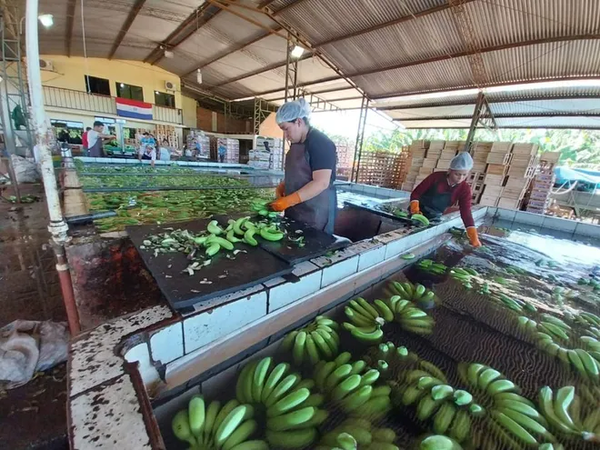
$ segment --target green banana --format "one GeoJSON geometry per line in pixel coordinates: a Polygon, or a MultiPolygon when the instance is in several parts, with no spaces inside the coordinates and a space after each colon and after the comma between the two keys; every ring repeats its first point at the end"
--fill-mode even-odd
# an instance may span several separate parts
{"type": "Polygon", "coordinates": [[[315,330],[310,333],[313,340],[317,348],[324,356],[324,358],[328,360],[333,359],[334,354],[329,344],[325,340],[319,330],[315,330]]]}
{"type": "Polygon", "coordinates": [[[288,413],[283,415],[268,418],[266,424],[268,430],[273,431],[285,431],[305,423],[311,419],[316,412],[316,408],[312,407],[306,407],[288,413]]]}
{"type": "Polygon", "coordinates": [[[243,236],[245,233],[241,228],[241,227],[244,223],[245,222],[251,218],[248,215],[247,217],[243,217],[236,220],[233,226],[233,230],[235,234],[243,236]]]}
{"type": "Polygon", "coordinates": [[[306,388],[300,388],[288,394],[279,400],[277,402],[267,409],[267,414],[266,414],[268,418],[278,416],[287,412],[300,405],[309,398],[310,394],[310,390],[306,388]]]}
{"type": "Polygon", "coordinates": [[[421,284],[417,284],[416,287],[415,292],[413,296],[413,300],[418,300],[425,294],[426,288],[421,284]]]}
{"type": "Polygon", "coordinates": [[[265,401],[278,383],[289,369],[289,364],[285,363],[280,363],[274,367],[264,384],[261,396],[261,402],[265,402],[265,401]]]}
{"type": "Polygon", "coordinates": [[[251,441],[246,441],[239,444],[231,448],[230,450],[269,450],[269,447],[267,443],[261,440],[253,440],[251,441]]]}
{"type": "MultiPolygon", "coordinates": [[[[214,422],[213,429],[216,430],[220,427],[223,422],[227,417],[234,409],[240,405],[240,404],[236,399],[232,399],[225,404],[220,410],[216,417],[214,422]]],[[[249,412],[251,412],[250,416],[254,415],[253,414],[253,410],[249,412]]],[[[246,405],[251,408],[251,405],[246,405]]],[[[246,410],[245,414],[248,412],[246,410]]]]}
{"type": "Polygon", "coordinates": [[[357,374],[352,374],[345,379],[332,390],[331,396],[332,400],[337,401],[342,399],[351,392],[359,386],[361,381],[361,375],[357,374]]]}
{"type": "Polygon", "coordinates": [[[501,373],[492,368],[487,368],[480,373],[478,380],[478,386],[480,389],[485,391],[490,383],[497,379],[501,376],[501,373]]]}
{"type": "Polygon", "coordinates": [[[390,322],[394,320],[394,314],[388,305],[383,302],[382,300],[377,299],[373,301],[376,308],[377,308],[381,316],[385,321],[390,322]]]}
{"type": "Polygon", "coordinates": [[[567,434],[577,434],[578,430],[574,427],[572,427],[567,423],[563,422],[563,420],[556,415],[553,398],[553,392],[551,388],[546,386],[540,390],[539,399],[540,408],[544,416],[551,425],[561,432],[567,434]]]}
{"type": "Polygon", "coordinates": [[[390,398],[387,396],[377,396],[369,399],[363,404],[359,407],[351,411],[351,414],[356,416],[363,417],[379,417],[385,414],[389,410],[391,402],[390,398]]]}
{"type": "Polygon", "coordinates": [[[325,381],[329,376],[336,368],[336,365],[334,361],[329,361],[323,365],[320,369],[316,371],[314,378],[316,385],[319,389],[324,390],[325,385],[325,381]]]}
{"type": "Polygon", "coordinates": [[[231,411],[216,430],[214,436],[215,444],[220,447],[232,434],[242,422],[246,414],[247,409],[247,405],[240,405],[231,411]]]}
{"type": "Polygon", "coordinates": [[[278,241],[282,239],[283,239],[284,235],[285,234],[277,230],[273,230],[268,228],[262,228],[259,233],[262,238],[269,241],[278,241]]]}
{"type": "Polygon", "coordinates": [[[306,447],[313,443],[317,436],[317,430],[314,428],[307,428],[303,429],[280,432],[267,429],[266,432],[266,438],[269,443],[270,444],[275,447],[279,447],[285,449],[294,449],[306,447]]]}
{"type": "Polygon", "coordinates": [[[304,331],[300,331],[296,336],[294,343],[293,350],[293,361],[296,366],[301,366],[304,360],[304,355],[306,339],[307,333],[304,331]]]}
{"type": "Polygon", "coordinates": [[[435,400],[443,400],[453,395],[454,391],[453,387],[448,385],[440,384],[442,385],[436,385],[432,387],[431,392],[431,397],[435,400]]]}
{"type": "Polygon", "coordinates": [[[180,440],[189,442],[192,447],[196,447],[196,440],[193,435],[190,429],[188,411],[186,410],[181,410],[173,417],[172,422],[172,429],[174,434],[176,438],[180,440]]]}
{"type": "Polygon", "coordinates": [[[376,381],[378,380],[380,376],[380,372],[376,369],[371,369],[366,372],[366,373],[362,375],[360,385],[363,386],[368,385],[372,385],[376,381]]]}
{"type": "Polygon", "coordinates": [[[372,392],[371,397],[387,396],[389,397],[391,393],[391,387],[386,385],[382,386],[379,386],[374,388],[372,392]]]}
{"type": "Polygon", "coordinates": [[[449,432],[450,436],[459,442],[462,442],[468,438],[470,434],[471,430],[471,418],[469,417],[469,413],[465,410],[459,410],[454,417],[449,432]]]}
{"type": "Polygon", "coordinates": [[[490,383],[486,390],[488,394],[493,396],[500,393],[505,392],[512,391],[516,390],[516,386],[509,380],[504,379],[500,379],[490,383]]]}
{"type": "Polygon", "coordinates": [[[380,327],[375,327],[374,329],[370,328],[359,327],[355,327],[351,329],[351,334],[359,340],[367,343],[376,342],[380,341],[383,336],[383,332],[380,327]]]}
{"type": "Polygon", "coordinates": [[[498,423],[511,433],[511,434],[524,442],[529,445],[537,445],[538,443],[536,439],[524,428],[512,419],[503,413],[498,411],[492,410],[491,414],[498,423]]]}
{"type": "Polygon", "coordinates": [[[218,253],[221,247],[220,246],[218,243],[213,243],[205,250],[206,255],[211,256],[211,257],[218,253]]]}
{"type": "Polygon", "coordinates": [[[252,398],[254,402],[261,402],[262,396],[262,392],[264,384],[272,364],[272,357],[266,357],[261,360],[257,365],[254,371],[252,389],[252,398]]]}
{"type": "Polygon", "coordinates": [[[442,435],[433,435],[427,437],[420,442],[419,446],[419,450],[461,450],[462,447],[452,439],[446,436],[442,435]]]}
{"type": "Polygon", "coordinates": [[[257,427],[257,422],[254,420],[247,420],[240,425],[225,441],[223,444],[223,450],[230,450],[239,444],[245,441],[256,431],[257,427]]]}
{"type": "Polygon", "coordinates": [[[225,231],[221,228],[216,220],[211,220],[213,221],[210,221],[207,227],[207,231],[211,234],[218,235],[224,232],[225,231]]]}
{"type": "Polygon", "coordinates": [[[358,303],[357,299],[352,299],[354,300],[350,300],[349,304],[356,312],[364,317],[370,321],[370,324],[377,316],[378,318],[378,314],[374,315],[365,309],[364,309],[362,305],[358,303]]]}
{"type": "Polygon", "coordinates": [[[418,420],[425,421],[435,413],[442,403],[442,401],[438,400],[434,400],[431,396],[425,395],[419,402],[417,407],[416,416],[418,420]]]}
{"type": "Polygon", "coordinates": [[[595,380],[599,380],[599,364],[592,358],[588,352],[582,349],[575,349],[575,351],[579,357],[585,369],[590,377],[595,380]]]}
{"type": "Polygon", "coordinates": [[[545,321],[543,321],[538,324],[538,328],[545,332],[554,336],[559,339],[567,341],[569,340],[569,337],[563,329],[553,323],[545,321]]]}
{"type": "Polygon", "coordinates": [[[568,410],[570,406],[573,402],[575,397],[575,388],[572,386],[564,386],[558,390],[556,394],[556,398],[554,402],[554,411],[557,417],[566,425],[570,428],[575,429],[579,428],[574,422],[568,410]]]}
{"type": "Polygon", "coordinates": [[[218,413],[221,408],[221,403],[218,401],[212,401],[208,407],[206,411],[205,425],[203,430],[204,436],[204,440],[207,441],[210,439],[213,433],[213,427],[216,417],[218,413]]]}
{"type": "Polygon", "coordinates": [[[318,363],[321,359],[318,351],[314,341],[311,334],[307,334],[305,340],[305,349],[311,364],[314,365],[318,363]]]}
{"type": "Polygon", "coordinates": [[[300,376],[297,374],[291,374],[282,379],[273,390],[269,396],[264,402],[264,405],[268,408],[274,404],[294,386],[300,381],[300,376]]]}
{"type": "Polygon", "coordinates": [[[483,370],[487,369],[487,366],[481,364],[475,363],[473,363],[469,365],[467,372],[467,377],[470,384],[474,387],[478,387],[478,383],[479,375],[483,370]]]}
{"type": "Polygon", "coordinates": [[[457,411],[455,406],[451,403],[447,402],[444,402],[436,413],[434,418],[433,425],[433,429],[435,433],[440,434],[445,434],[451,423],[457,411]]]}
{"type": "Polygon", "coordinates": [[[205,402],[203,397],[199,395],[194,395],[189,402],[188,407],[189,423],[189,427],[193,435],[197,437],[201,436],[205,418],[205,402]]]}
{"type": "Polygon", "coordinates": [[[356,300],[370,315],[373,319],[380,317],[378,311],[369,303],[363,298],[359,296],[356,300]]]}
{"type": "Polygon", "coordinates": [[[336,365],[336,367],[347,363],[351,360],[352,356],[350,352],[345,352],[341,353],[336,357],[334,361],[336,365]]]}
{"type": "Polygon", "coordinates": [[[403,405],[408,406],[414,403],[420,399],[427,392],[415,386],[408,386],[404,391],[402,395],[401,401],[403,405]]]}
{"type": "Polygon", "coordinates": [[[245,230],[243,241],[248,244],[252,246],[256,246],[259,244],[258,243],[254,237],[254,233],[255,234],[257,230],[255,228],[251,228],[246,231],[245,230]]]}
{"type": "Polygon", "coordinates": [[[351,435],[347,433],[343,432],[338,435],[336,440],[336,444],[338,444],[342,450],[356,450],[358,447],[358,443],[356,439],[351,435]]]}
{"type": "MultiPolygon", "coordinates": [[[[388,428],[376,428],[371,431],[372,438],[374,442],[385,442],[392,443],[396,438],[396,433],[392,429],[388,428]]],[[[370,422],[369,423],[370,426],[370,422]]]]}
{"type": "Polygon", "coordinates": [[[575,350],[567,350],[567,355],[570,361],[577,370],[583,377],[587,377],[587,372],[579,355],[575,350]]]}
{"type": "Polygon", "coordinates": [[[373,388],[369,385],[360,387],[350,394],[343,399],[342,398],[341,404],[344,409],[349,412],[353,411],[361,406],[368,401],[371,395],[373,388]]]}
{"type": "Polygon", "coordinates": [[[454,393],[454,401],[456,405],[460,406],[464,406],[468,405],[473,401],[473,397],[472,396],[469,392],[462,390],[456,390],[454,393]]]}
{"type": "Polygon", "coordinates": [[[534,433],[540,434],[546,437],[546,438],[550,438],[551,436],[548,432],[545,427],[535,420],[530,417],[526,415],[508,408],[504,408],[503,410],[498,410],[513,420],[521,426],[534,433]]]}

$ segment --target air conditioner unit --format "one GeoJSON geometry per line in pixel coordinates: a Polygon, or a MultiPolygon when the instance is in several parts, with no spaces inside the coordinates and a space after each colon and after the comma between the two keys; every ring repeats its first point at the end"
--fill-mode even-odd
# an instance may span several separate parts
{"type": "Polygon", "coordinates": [[[176,91],[177,89],[176,85],[172,82],[168,81],[165,81],[165,89],[168,91],[176,91]]]}
{"type": "Polygon", "coordinates": [[[43,70],[50,71],[54,71],[53,62],[49,60],[40,59],[39,61],[40,69],[43,70]]]}

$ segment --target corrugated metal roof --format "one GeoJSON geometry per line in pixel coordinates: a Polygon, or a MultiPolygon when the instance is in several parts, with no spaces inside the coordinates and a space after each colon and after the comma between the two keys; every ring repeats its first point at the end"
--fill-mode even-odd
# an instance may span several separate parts
{"type": "MultiPolygon", "coordinates": [[[[600,129],[600,118],[594,117],[539,117],[534,116],[525,118],[515,118],[497,119],[499,128],[559,128],[582,129],[600,129]]],[[[443,129],[450,128],[469,128],[470,121],[466,119],[454,119],[450,120],[411,121],[402,121],[401,124],[408,129],[416,129],[439,128],[443,129]]]]}
{"type": "MultiPolygon", "coordinates": [[[[475,47],[480,49],[487,76],[484,86],[541,80],[600,77],[600,0],[467,0],[464,5],[466,22],[457,20],[456,11],[444,0],[276,0],[268,5],[278,19],[289,25],[313,46],[326,42],[319,50],[372,98],[475,87],[469,59],[464,54],[473,47],[464,43],[465,31],[458,28],[459,23],[472,23],[475,47]]],[[[147,0],[132,24],[115,54],[116,58],[144,60],[148,57],[160,67],[185,77],[191,84],[195,84],[195,68],[203,66],[203,88],[225,98],[240,98],[271,91],[265,98],[280,99],[285,82],[283,66],[254,75],[285,60],[285,40],[267,33],[266,28],[279,30],[280,26],[266,15],[244,8],[229,6],[234,12],[245,16],[248,20],[197,0],[147,0]],[[173,59],[167,59],[156,49],[176,31],[173,59]]],[[[107,57],[136,0],[99,0],[83,3],[88,56],[107,57]]],[[[338,92],[325,92],[321,97],[346,106],[360,104],[359,93],[347,89],[348,83],[315,57],[299,62],[298,81],[308,93],[321,90],[346,89],[338,92]],[[335,79],[325,83],[305,84],[328,78],[335,79]]],[[[520,105],[520,101],[568,97],[600,97],[600,88],[584,88],[521,90],[509,93],[490,92],[487,97],[500,111],[533,114],[535,107],[546,103],[520,105]]],[[[50,30],[40,29],[41,53],[66,53],[68,0],[40,0],[40,10],[54,14],[55,24],[50,30]]],[[[405,111],[395,111],[396,115],[409,114],[410,107],[436,105],[440,108],[455,104],[473,105],[476,96],[470,94],[461,97],[396,100],[385,105],[402,107],[405,111]]],[[[83,55],[80,2],[76,2],[71,55],[83,55]]],[[[240,6],[259,7],[263,0],[236,0],[240,6]]],[[[581,108],[583,103],[574,102],[572,108],[581,108]]],[[[19,0],[19,8],[24,10],[24,0],[19,0]]]]}

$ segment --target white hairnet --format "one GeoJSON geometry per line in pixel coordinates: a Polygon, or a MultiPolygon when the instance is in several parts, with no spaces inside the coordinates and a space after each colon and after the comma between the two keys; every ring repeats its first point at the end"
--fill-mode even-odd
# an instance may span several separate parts
{"type": "Polygon", "coordinates": [[[306,102],[304,98],[300,98],[300,99],[293,101],[288,102],[282,105],[278,110],[276,114],[276,121],[278,125],[284,122],[291,122],[299,118],[310,117],[311,111],[310,105],[306,102]]]}
{"type": "Polygon", "coordinates": [[[450,167],[451,170],[471,170],[473,166],[473,160],[471,156],[468,152],[461,152],[451,160],[450,167]]]}

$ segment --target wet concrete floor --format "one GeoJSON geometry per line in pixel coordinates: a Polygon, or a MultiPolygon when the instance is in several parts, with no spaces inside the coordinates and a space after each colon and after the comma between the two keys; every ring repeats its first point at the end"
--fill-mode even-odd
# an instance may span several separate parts
{"type": "MultiPolygon", "coordinates": [[[[65,321],[66,317],[52,250],[49,245],[48,220],[46,205],[43,201],[43,191],[40,185],[22,186],[22,194],[37,195],[41,200],[31,204],[15,205],[0,198],[0,311],[0,327],[8,324],[17,319],[65,321]]],[[[34,379],[22,387],[6,391],[0,387],[0,449],[67,449],[66,425],[66,362],[43,373],[38,373],[34,379]]]]}

